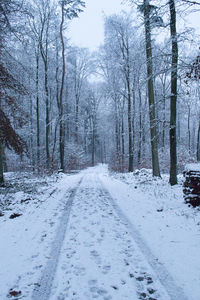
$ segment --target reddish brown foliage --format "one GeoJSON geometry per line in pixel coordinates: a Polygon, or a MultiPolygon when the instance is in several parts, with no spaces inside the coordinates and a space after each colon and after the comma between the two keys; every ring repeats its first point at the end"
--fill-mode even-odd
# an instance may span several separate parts
{"type": "Polygon", "coordinates": [[[9,118],[5,115],[3,111],[0,108],[0,130],[1,138],[4,144],[10,149],[12,148],[17,154],[21,154],[24,152],[28,152],[26,143],[15,131],[11,125],[9,118]]]}
{"type": "Polygon", "coordinates": [[[185,77],[186,77],[185,83],[188,84],[188,80],[190,79],[191,80],[200,80],[200,56],[198,55],[192,65],[189,71],[190,72],[187,72],[185,77]]]}

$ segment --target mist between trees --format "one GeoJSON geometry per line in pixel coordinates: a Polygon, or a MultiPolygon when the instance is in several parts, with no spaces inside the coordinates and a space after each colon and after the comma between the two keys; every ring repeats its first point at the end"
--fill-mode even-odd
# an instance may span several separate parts
{"type": "Polygon", "coordinates": [[[138,1],[129,1],[135,12],[109,16],[105,18],[105,41],[94,54],[87,49],[72,46],[68,36],[68,25],[72,19],[79,16],[88,2],[77,0],[62,0],[58,1],[42,0],[29,1],[11,0],[2,0],[0,4],[0,174],[0,181],[3,182],[3,172],[21,170],[41,172],[59,170],[67,171],[82,168],[99,163],[108,163],[111,169],[119,171],[132,171],[137,168],[152,168],[154,176],[160,176],[160,172],[170,172],[170,184],[177,184],[176,174],[182,170],[185,163],[200,160],[200,94],[199,83],[200,77],[199,40],[195,37],[194,32],[180,26],[183,15],[187,16],[200,6],[194,1],[138,1]],[[94,80],[96,75],[99,80],[94,80]]]}

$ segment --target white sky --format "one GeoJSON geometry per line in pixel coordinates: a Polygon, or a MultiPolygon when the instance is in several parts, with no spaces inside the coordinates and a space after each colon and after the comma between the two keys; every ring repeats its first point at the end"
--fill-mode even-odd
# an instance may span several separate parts
{"type": "MultiPolygon", "coordinates": [[[[70,22],[69,31],[69,36],[73,44],[81,47],[85,47],[91,50],[97,50],[98,46],[103,43],[104,35],[104,15],[108,16],[115,13],[118,13],[123,10],[130,11],[131,7],[128,5],[128,1],[118,0],[85,0],[86,4],[86,8],[84,8],[84,12],[80,14],[79,18],[74,19],[70,22]],[[124,4],[121,3],[124,2],[124,4]]],[[[190,26],[196,28],[198,33],[200,33],[200,11],[191,15],[187,21],[186,26],[190,26]]]]}
{"type": "Polygon", "coordinates": [[[84,8],[84,12],[80,14],[80,17],[71,21],[69,34],[71,39],[72,43],[78,46],[90,48],[92,50],[96,50],[99,45],[103,42],[104,34],[104,30],[103,23],[104,25],[103,15],[110,15],[114,13],[118,13],[122,10],[130,9],[129,5],[121,4],[122,0],[85,0],[86,4],[86,8],[84,8]]]}

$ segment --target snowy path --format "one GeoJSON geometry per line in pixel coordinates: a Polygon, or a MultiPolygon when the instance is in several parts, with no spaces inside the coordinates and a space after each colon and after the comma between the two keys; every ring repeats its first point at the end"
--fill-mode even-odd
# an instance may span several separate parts
{"type": "Polygon", "coordinates": [[[66,219],[61,218],[62,230],[57,237],[51,252],[53,257],[46,267],[43,273],[43,277],[40,283],[39,293],[35,289],[32,299],[44,300],[49,299],[53,300],[60,299],[80,300],[101,299],[108,300],[112,299],[116,300],[131,299],[164,299],[182,300],[187,299],[174,283],[166,269],[157,263],[150,251],[132,225],[116,205],[111,197],[102,185],[97,174],[93,173],[85,173],[82,183],[72,198],[74,198],[73,205],[71,208],[72,199],[68,201],[66,219]],[[61,246],[68,221],[70,210],[71,214],[69,224],[64,242],[60,253],[61,246]],[[51,288],[56,266],[57,270],[51,294],[51,288]],[[138,247],[143,247],[143,251],[138,247]],[[60,258],[58,263],[59,253],[60,258]]]}
{"type": "MultiPolygon", "coordinates": [[[[11,220],[5,216],[1,221],[0,234],[0,240],[4,241],[0,248],[1,263],[0,274],[0,299],[55,300],[91,300],[95,299],[104,300],[183,300],[198,299],[186,296],[182,290],[183,286],[181,280],[175,281],[168,271],[169,263],[158,260],[149,243],[144,240],[135,221],[137,214],[142,212],[131,209],[131,217],[124,208],[128,201],[129,193],[128,186],[110,177],[105,166],[93,167],[72,176],[64,175],[58,182],[54,182],[50,189],[44,191],[41,201],[36,200],[28,204],[23,204],[22,215],[18,218],[11,220]],[[17,296],[11,295],[11,291],[18,292],[17,296]]],[[[133,191],[130,203],[134,203],[138,194],[133,191]]],[[[155,243],[155,236],[151,242],[155,243]]]]}
{"type": "Polygon", "coordinates": [[[70,213],[74,198],[76,194],[78,188],[82,180],[83,179],[81,179],[78,184],[70,193],[70,195],[66,204],[63,210],[63,213],[61,217],[59,226],[58,227],[56,232],[55,239],[53,242],[52,248],[49,256],[50,258],[47,263],[47,264],[42,273],[42,275],[38,285],[36,285],[36,287],[33,292],[32,299],[35,300],[48,300],[50,296],[52,283],[55,275],[59,257],[62,246],[63,241],[65,237],[68,222],[70,213]]]}
{"type": "Polygon", "coordinates": [[[158,278],[166,290],[171,299],[176,300],[182,299],[183,300],[187,300],[187,298],[184,294],[182,290],[175,284],[174,280],[168,271],[165,267],[153,254],[148,246],[144,240],[141,236],[139,232],[136,228],[130,221],[117,204],[111,196],[107,190],[103,191],[106,193],[109,200],[114,208],[118,214],[121,220],[127,227],[134,240],[137,244],[144,255],[149,264],[153,269],[155,271],[158,278]]]}

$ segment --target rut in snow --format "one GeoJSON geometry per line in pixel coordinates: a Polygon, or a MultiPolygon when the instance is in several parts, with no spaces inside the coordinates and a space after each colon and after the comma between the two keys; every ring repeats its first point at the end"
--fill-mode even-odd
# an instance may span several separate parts
{"type": "Polygon", "coordinates": [[[71,209],[76,193],[82,181],[82,178],[77,185],[71,192],[68,200],[64,208],[64,210],[60,220],[60,224],[59,225],[56,233],[55,238],[52,244],[52,249],[51,249],[49,261],[47,262],[46,266],[43,271],[41,277],[32,294],[32,300],[48,300],[50,297],[52,285],[56,272],[57,266],[59,259],[61,249],[66,233],[68,223],[71,209]]]}
{"type": "Polygon", "coordinates": [[[161,284],[165,289],[169,296],[170,296],[171,300],[188,300],[188,299],[184,294],[181,288],[177,286],[173,278],[170,274],[166,268],[153,254],[148,246],[143,239],[138,231],[135,227],[130,221],[117,204],[108,191],[105,187],[103,183],[99,177],[99,181],[101,182],[102,189],[102,193],[105,194],[105,195],[107,199],[111,204],[114,209],[123,223],[128,229],[128,230],[139,247],[139,248],[147,260],[149,264],[155,272],[161,284]]]}

